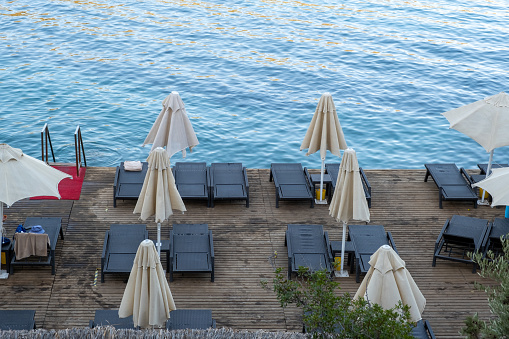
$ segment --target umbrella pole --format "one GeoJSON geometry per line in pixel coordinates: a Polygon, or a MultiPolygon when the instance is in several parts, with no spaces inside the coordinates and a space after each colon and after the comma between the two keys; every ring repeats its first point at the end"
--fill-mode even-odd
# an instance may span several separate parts
{"type": "Polygon", "coordinates": [[[161,244],[161,224],[159,221],[157,224],[157,242],[156,246],[157,246],[158,257],[160,258],[161,244]]]}
{"type": "MultiPolygon", "coordinates": [[[[494,150],[495,149],[491,150],[489,160],[486,174],[486,178],[488,177],[491,171],[492,165],[493,156],[494,152],[494,150]]],[[[484,205],[488,205],[489,203],[484,201],[486,190],[483,189],[483,191],[482,198],[480,202],[478,200],[478,204],[484,205]]]]}
{"type": "Polygon", "coordinates": [[[322,159],[321,165],[320,188],[320,192],[319,190],[320,197],[319,199],[315,199],[315,203],[320,204],[326,204],[327,202],[322,199],[323,195],[322,190],[323,192],[323,188],[324,172],[325,168],[324,165],[325,159],[322,159]]]}
{"type": "Polygon", "coordinates": [[[344,270],[344,257],[345,251],[346,233],[346,229],[347,223],[343,221],[342,239],[341,258],[341,262],[339,274],[335,276],[342,277],[349,277],[348,271],[344,270]]]}
{"type": "MultiPolygon", "coordinates": [[[[0,237],[3,241],[3,202],[0,202],[0,237]]],[[[7,279],[9,275],[7,271],[1,270],[1,246],[0,249],[0,279],[7,279]]]]}

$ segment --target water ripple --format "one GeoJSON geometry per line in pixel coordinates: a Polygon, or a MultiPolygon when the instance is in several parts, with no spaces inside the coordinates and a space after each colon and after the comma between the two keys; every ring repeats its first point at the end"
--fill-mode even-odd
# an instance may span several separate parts
{"type": "MultiPolygon", "coordinates": [[[[457,131],[449,130],[447,122],[440,113],[505,90],[509,79],[507,53],[509,11],[505,1],[354,1],[344,5],[333,1],[283,1],[275,0],[234,2],[167,0],[141,2],[68,0],[40,1],[15,0],[0,5],[0,91],[0,141],[21,148],[28,154],[40,157],[40,128],[48,122],[58,161],[73,161],[73,135],[76,125],[81,125],[89,166],[115,166],[121,160],[145,159],[150,149],[141,145],[160,110],[162,101],[171,90],[180,91],[201,144],[188,156],[188,161],[225,162],[239,161],[252,168],[268,168],[271,162],[299,162],[316,169],[320,162],[318,154],[306,157],[299,147],[320,96],[324,91],[332,93],[348,144],[356,149],[362,166],[366,168],[422,168],[425,162],[453,162],[472,169],[478,161],[487,161],[488,155],[477,143],[457,131]]],[[[509,147],[496,149],[495,162],[507,162],[509,147]]],[[[328,161],[340,161],[329,154],[328,161]]],[[[180,155],[175,155],[172,161],[182,160],[180,155]]]]}

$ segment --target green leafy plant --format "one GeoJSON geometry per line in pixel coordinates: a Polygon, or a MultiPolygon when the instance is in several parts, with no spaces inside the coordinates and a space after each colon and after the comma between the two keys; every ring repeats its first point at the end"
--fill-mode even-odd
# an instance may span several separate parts
{"type": "Polygon", "coordinates": [[[503,253],[497,257],[492,251],[488,251],[487,256],[483,257],[482,253],[469,254],[470,258],[481,267],[480,277],[493,279],[497,283],[493,285],[487,285],[480,283],[475,283],[476,288],[487,293],[489,306],[494,317],[487,320],[480,320],[477,313],[468,317],[465,321],[466,326],[462,328],[460,333],[470,339],[479,338],[494,339],[505,338],[509,338],[509,239],[501,238],[503,253]]]}
{"type": "MultiPolygon", "coordinates": [[[[296,280],[288,280],[282,269],[277,267],[272,289],[276,294],[282,308],[294,304],[303,309],[303,321],[306,331],[312,333],[313,337],[358,338],[413,338],[411,331],[414,325],[410,320],[409,308],[400,304],[391,309],[387,310],[376,304],[371,304],[363,299],[352,300],[348,293],[338,295],[339,283],[331,280],[325,271],[309,272],[306,268],[300,267],[298,271],[296,280]]],[[[268,281],[262,281],[262,286],[266,289],[270,289],[268,281]]]]}

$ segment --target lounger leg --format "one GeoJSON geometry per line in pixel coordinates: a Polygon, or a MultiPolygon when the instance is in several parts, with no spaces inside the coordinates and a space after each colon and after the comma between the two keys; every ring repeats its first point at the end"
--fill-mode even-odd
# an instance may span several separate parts
{"type": "Polygon", "coordinates": [[[355,260],[357,261],[356,266],[356,282],[359,283],[360,281],[360,260],[355,260]]]}
{"type": "Polygon", "coordinates": [[[428,177],[430,174],[429,170],[427,168],[425,177],[424,182],[427,182],[428,178],[428,177]]]}
{"type": "Polygon", "coordinates": [[[55,254],[53,250],[51,250],[50,253],[50,258],[51,256],[50,263],[50,264],[52,268],[52,275],[55,275],[56,271],[55,266],[55,254]]]}
{"type": "Polygon", "coordinates": [[[279,197],[276,191],[276,208],[279,208],[279,197]]]}
{"type": "Polygon", "coordinates": [[[442,188],[439,188],[439,208],[441,209],[443,208],[442,203],[442,196],[443,196],[442,192],[442,188]]]}

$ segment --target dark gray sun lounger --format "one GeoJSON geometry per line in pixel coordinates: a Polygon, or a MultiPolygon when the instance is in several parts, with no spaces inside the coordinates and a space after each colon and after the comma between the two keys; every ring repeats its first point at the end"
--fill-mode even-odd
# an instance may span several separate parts
{"type": "Polygon", "coordinates": [[[477,264],[472,262],[472,260],[468,257],[467,253],[481,252],[484,250],[487,240],[487,234],[490,234],[492,226],[486,219],[481,219],[470,217],[456,215],[446,221],[436,241],[432,266],[435,267],[437,258],[473,264],[472,272],[476,273],[477,264]]]}
{"type": "Polygon", "coordinates": [[[48,255],[45,257],[32,256],[20,260],[16,259],[16,255],[14,254],[11,260],[10,267],[10,274],[14,274],[14,266],[51,266],[51,274],[55,275],[56,268],[55,259],[55,251],[59,234],[62,240],[64,237],[61,225],[61,217],[29,217],[25,219],[24,228],[28,230],[33,226],[37,225],[41,225],[42,227],[48,235],[49,241],[50,243],[48,247],[48,255]]]}
{"type": "Polygon", "coordinates": [[[211,207],[214,207],[214,200],[220,199],[241,200],[246,200],[246,207],[249,207],[249,186],[246,168],[240,163],[212,163],[209,169],[210,185],[210,203],[211,207]]]}
{"type": "MultiPolygon", "coordinates": [[[[356,282],[360,282],[360,274],[366,274],[370,267],[369,261],[371,256],[383,245],[388,245],[392,247],[397,254],[398,252],[391,234],[390,232],[386,232],[383,225],[348,225],[348,240],[352,242],[355,250],[355,256],[356,282]]],[[[353,269],[353,264],[351,267],[351,273],[353,269]]]]}
{"type": "Polygon", "coordinates": [[[329,242],[328,233],[323,231],[323,225],[295,224],[288,224],[285,238],[285,242],[288,252],[288,279],[291,279],[292,273],[296,273],[301,266],[308,268],[311,272],[325,269],[328,273],[333,274],[332,264],[333,260],[329,242]]]}
{"type": "Polygon", "coordinates": [[[311,207],[312,209],[314,206],[314,197],[312,193],[314,189],[311,184],[310,176],[306,168],[303,168],[300,163],[272,163],[271,166],[270,176],[269,181],[274,180],[276,199],[276,208],[279,208],[279,200],[305,200],[310,201],[311,207]]]}
{"type": "Polygon", "coordinates": [[[113,204],[116,208],[116,199],[127,200],[137,200],[140,194],[146,174],[148,167],[148,162],[142,162],[142,171],[126,171],[124,168],[124,162],[121,162],[119,166],[116,167],[116,171],[113,188],[113,204]]]}
{"type": "Polygon", "coordinates": [[[0,331],[17,330],[30,330],[35,329],[35,310],[0,310],[0,331]]]}
{"type": "Polygon", "coordinates": [[[209,188],[210,184],[208,175],[209,173],[205,162],[177,162],[172,169],[178,191],[182,199],[193,199],[206,200],[208,208],[210,205],[209,188]]]}
{"type": "Polygon", "coordinates": [[[471,186],[470,176],[466,172],[464,168],[459,169],[454,163],[445,163],[443,164],[425,164],[426,170],[425,183],[428,179],[428,175],[432,177],[439,190],[439,208],[442,208],[442,201],[446,200],[469,201],[474,202],[474,208],[477,208],[478,197],[471,186]]]}
{"type": "Polygon", "coordinates": [[[207,224],[174,224],[173,228],[170,232],[170,252],[167,269],[170,276],[170,282],[173,281],[173,275],[178,272],[182,273],[193,272],[207,272],[211,274],[211,281],[214,282],[214,251],[212,233],[207,224]]]}
{"type": "Polygon", "coordinates": [[[166,323],[166,330],[193,329],[201,329],[216,328],[216,320],[212,318],[212,314],[211,310],[207,309],[178,309],[170,312],[170,317],[166,323]]]}
{"type": "Polygon", "coordinates": [[[139,246],[142,241],[148,238],[148,233],[144,224],[110,224],[110,230],[106,231],[104,240],[102,256],[101,257],[101,282],[104,282],[104,275],[107,273],[130,273],[139,246]]]}
{"type": "Polygon", "coordinates": [[[500,255],[504,255],[503,248],[501,240],[501,237],[504,237],[505,239],[509,238],[509,219],[505,218],[495,218],[490,231],[486,236],[486,244],[484,252],[485,257],[488,251],[492,251],[494,255],[494,258],[496,258],[500,255]]]}
{"type": "Polygon", "coordinates": [[[415,327],[412,328],[412,332],[411,333],[415,338],[420,339],[434,339],[436,338],[434,334],[430,324],[428,320],[424,320],[422,319],[417,322],[415,327]]]}
{"type": "Polygon", "coordinates": [[[94,320],[90,320],[89,325],[91,329],[98,326],[111,326],[117,329],[135,329],[134,323],[133,321],[133,317],[131,316],[124,318],[119,318],[118,309],[112,310],[96,310],[94,320]]]}
{"type": "MultiPolygon", "coordinates": [[[[477,165],[480,170],[480,174],[482,174],[486,175],[487,170],[488,166],[488,164],[487,163],[483,163],[481,164],[477,164],[477,165]]],[[[500,168],[509,167],[509,164],[492,164],[492,169],[496,168],[500,168]]]]}
{"type": "MultiPolygon", "coordinates": [[[[325,168],[326,172],[330,175],[332,184],[332,194],[329,195],[330,199],[332,199],[333,194],[336,187],[338,175],[339,173],[340,163],[329,163],[325,164],[325,168]]],[[[369,182],[365,173],[361,167],[359,170],[364,190],[369,209],[371,207],[371,186],[369,182]]]]}

